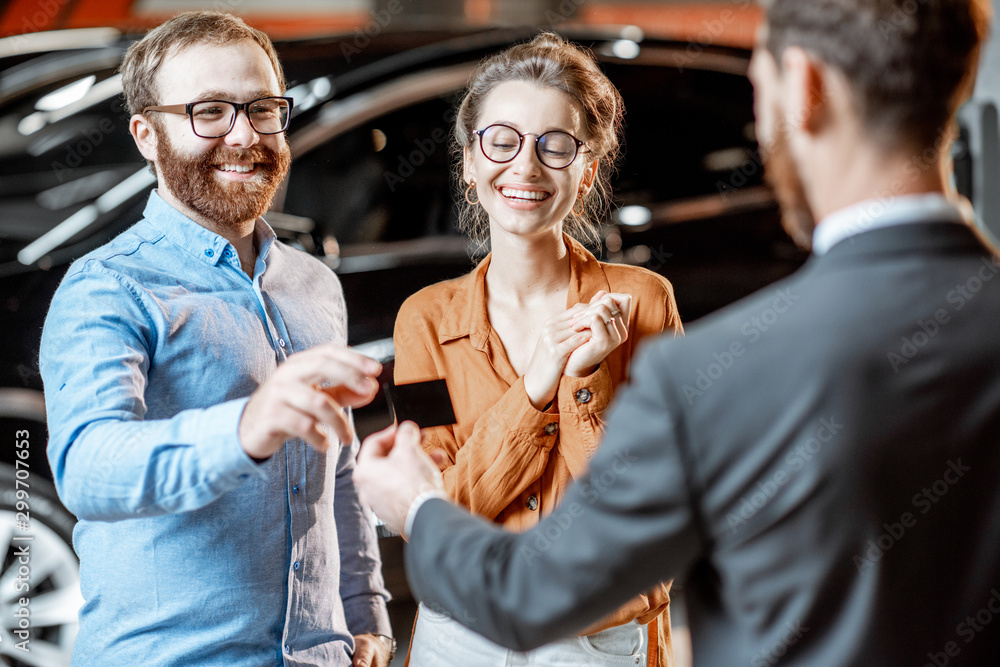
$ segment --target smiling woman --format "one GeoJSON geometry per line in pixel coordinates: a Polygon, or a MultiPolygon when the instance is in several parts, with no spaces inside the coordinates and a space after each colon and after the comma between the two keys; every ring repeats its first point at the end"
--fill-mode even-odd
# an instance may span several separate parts
{"type": "MultiPolygon", "coordinates": [[[[398,384],[446,378],[453,400],[457,424],[425,429],[424,449],[442,454],[445,487],[455,500],[509,529],[524,530],[555,509],[570,481],[584,471],[603,431],[603,413],[619,384],[627,379],[629,362],[638,341],[663,331],[682,332],[671,286],[664,278],[640,268],[599,263],[579,242],[595,239],[610,192],[606,180],[617,154],[623,105],[617,91],[586,52],[550,33],[483,61],[474,74],[455,121],[456,160],[464,190],[462,224],[469,234],[493,250],[470,275],[428,287],[410,298],[398,313],[394,338],[396,350],[395,380],[398,384]]],[[[669,664],[669,585],[659,585],[575,637],[536,649],[532,665],[640,664],[645,654],[643,625],[649,624],[649,665],[669,664]]],[[[411,666],[450,664],[487,667],[506,664],[509,652],[431,610],[420,608],[411,648],[411,666]]]]}

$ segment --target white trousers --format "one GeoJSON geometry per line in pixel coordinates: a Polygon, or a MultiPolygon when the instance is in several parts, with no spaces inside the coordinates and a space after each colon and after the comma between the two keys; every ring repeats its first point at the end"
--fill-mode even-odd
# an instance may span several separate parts
{"type": "Polygon", "coordinates": [[[643,651],[646,628],[635,621],[586,636],[577,636],[561,639],[528,652],[516,652],[500,646],[470,630],[449,617],[429,609],[420,604],[410,654],[410,667],[590,667],[647,665],[643,651]]]}

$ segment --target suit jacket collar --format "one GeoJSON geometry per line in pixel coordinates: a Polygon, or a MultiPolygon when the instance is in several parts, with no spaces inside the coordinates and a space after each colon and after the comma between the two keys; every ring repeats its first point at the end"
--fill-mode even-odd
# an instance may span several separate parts
{"type": "MultiPolygon", "coordinates": [[[[449,341],[468,336],[473,346],[482,351],[487,351],[489,338],[492,328],[489,322],[486,304],[486,275],[492,256],[490,252],[470,274],[460,280],[461,284],[454,294],[442,317],[438,332],[439,343],[443,344],[449,341]]],[[[599,290],[610,291],[609,282],[599,261],[580,243],[564,234],[563,239],[570,256],[570,281],[567,299],[567,308],[580,302],[587,302],[599,290]]]]}
{"type": "Polygon", "coordinates": [[[971,226],[948,221],[917,224],[903,224],[870,230],[847,238],[834,245],[825,256],[812,256],[810,263],[815,264],[848,260],[852,258],[877,254],[893,254],[924,251],[946,252],[951,251],[967,251],[993,253],[971,226]]]}

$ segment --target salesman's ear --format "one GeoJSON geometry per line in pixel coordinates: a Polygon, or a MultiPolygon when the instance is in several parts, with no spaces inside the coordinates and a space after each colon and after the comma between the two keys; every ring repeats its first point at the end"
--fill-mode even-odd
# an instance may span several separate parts
{"type": "Polygon", "coordinates": [[[828,114],[831,92],[829,87],[832,70],[822,63],[815,61],[802,47],[788,46],[781,55],[782,102],[785,106],[785,118],[789,119],[791,128],[813,134],[819,130],[828,114]]]}

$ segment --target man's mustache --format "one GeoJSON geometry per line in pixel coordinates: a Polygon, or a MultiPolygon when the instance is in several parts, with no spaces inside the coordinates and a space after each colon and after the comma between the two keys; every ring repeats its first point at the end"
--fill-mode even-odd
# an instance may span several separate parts
{"type": "Polygon", "coordinates": [[[258,146],[247,148],[216,148],[204,156],[200,162],[202,168],[211,168],[216,165],[235,162],[244,163],[252,163],[266,169],[272,169],[278,166],[280,159],[277,152],[269,148],[258,146]]]}

